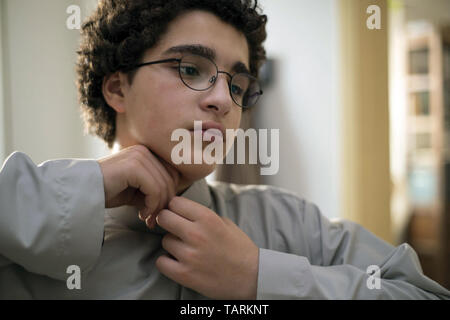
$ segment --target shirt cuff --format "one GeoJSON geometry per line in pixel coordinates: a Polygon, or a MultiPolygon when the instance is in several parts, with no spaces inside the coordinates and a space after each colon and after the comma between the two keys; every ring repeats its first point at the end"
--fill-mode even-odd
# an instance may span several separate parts
{"type": "Polygon", "coordinates": [[[257,300],[298,299],[303,291],[305,286],[307,285],[305,276],[310,265],[308,260],[304,257],[260,248],[259,259],[258,284],[257,295],[257,300]]]}
{"type": "MultiPolygon", "coordinates": [[[[67,165],[65,174],[58,179],[61,187],[59,200],[64,216],[61,223],[62,251],[62,262],[70,263],[79,266],[82,272],[88,272],[95,264],[100,254],[103,243],[104,235],[104,216],[105,214],[103,176],[100,168],[97,162],[92,160],[76,160],[67,165]]],[[[67,278],[66,270],[63,268],[59,277],[67,278]]]]}

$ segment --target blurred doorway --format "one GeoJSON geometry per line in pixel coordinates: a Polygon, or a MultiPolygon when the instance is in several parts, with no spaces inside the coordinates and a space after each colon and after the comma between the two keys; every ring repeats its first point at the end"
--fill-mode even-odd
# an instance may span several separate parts
{"type": "Polygon", "coordinates": [[[405,0],[389,1],[390,23],[389,37],[390,65],[391,174],[393,184],[392,205],[392,222],[397,235],[397,242],[408,242],[417,252],[425,274],[450,289],[450,278],[448,274],[450,266],[450,149],[450,1],[433,0],[429,1],[405,0]]]}

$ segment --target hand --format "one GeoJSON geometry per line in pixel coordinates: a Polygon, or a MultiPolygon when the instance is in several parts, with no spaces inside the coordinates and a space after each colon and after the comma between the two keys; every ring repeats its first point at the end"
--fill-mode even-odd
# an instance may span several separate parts
{"type": "Polygon", "coordinates": [[[160,256],[156,262],[156,266],[160,272],[179,284],[190,288],[208,297],[215,299],[256,299],[259,256],[259,249],[249,237],[230,220],[219,216],[208,208],[190,200],[180,197],[175,197],[169,203],[168,209],[161,210],[157,218],[157,223],[169,232],[162,240],[162,246],[172,257],[165,255],[160,256]]]}
{"type": "Polygon", "coordinates": [[[146,222],[149,227],[153,227],[156,223],[156,214],[163,209],[176,194],[179,177],[178,172],[168,164],[163,165],[162,160],[158,159],[147,147],[140,145],[136,145],[125,149],[116,154],[98,160],[103,174],[105,195],[105,208],[111,208],[126,205],[136,206],[140,211],[138,216],[146,222]]]}

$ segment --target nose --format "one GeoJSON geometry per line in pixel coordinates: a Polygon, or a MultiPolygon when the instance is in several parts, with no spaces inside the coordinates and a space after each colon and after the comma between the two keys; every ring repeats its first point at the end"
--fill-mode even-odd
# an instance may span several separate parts
{"type": "Polygon", "coordinates": [[[211,88],[204,92],[200,105],[204,110],[213,111],[223,116],[227,114],[231,109],[234,103],[230,95],[229,82],[229,77],[227,74],[219,73],[217,78],[210,80],[215,82],[211,88]]]}

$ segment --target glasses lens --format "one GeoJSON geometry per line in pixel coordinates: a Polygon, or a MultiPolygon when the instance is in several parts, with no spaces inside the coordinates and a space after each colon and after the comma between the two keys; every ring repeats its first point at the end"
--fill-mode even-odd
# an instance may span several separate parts
{"type": "Polygon", "coordinates": [[[252,76],[243,72],[238,74],[234,75],[231,84],[231,94],[235,102],[242,107],[250,107],[256,104],[258,99],[261,94],[261,89],[258,80],[252,76]]]}
{"type": "Polygon", "coordinates": [[[182,58],[179,69],[181,79],[191,89],[200,91],[209,89],[213,85],[215,80],[217,76],[217,69],[215,65],[212,61],[207,58],[197,55],[189,55],[182,58]]]}

